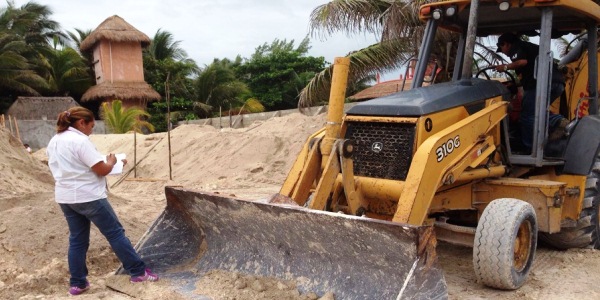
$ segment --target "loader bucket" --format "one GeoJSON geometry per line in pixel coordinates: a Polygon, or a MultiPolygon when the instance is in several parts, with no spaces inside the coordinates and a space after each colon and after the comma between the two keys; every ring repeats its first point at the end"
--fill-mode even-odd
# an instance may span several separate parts
{"type": "Polygon", "coordinates": [[[314,292],[319,295],[332,291],[336,299],[447,299],[447,287],[435,254],[435,239],[432,228],[428,226],[409,226],[401,224],[308,209],[296,206],[285,206],[248,201],[180,188],[166,187],[167,206],[138,244],[137,249],[147,264],[175,286],[177,290],[193,298],[202,296],[193,294],[195,282],[211,269],[217,269],[295,281],[300,292],[314,292]]]}

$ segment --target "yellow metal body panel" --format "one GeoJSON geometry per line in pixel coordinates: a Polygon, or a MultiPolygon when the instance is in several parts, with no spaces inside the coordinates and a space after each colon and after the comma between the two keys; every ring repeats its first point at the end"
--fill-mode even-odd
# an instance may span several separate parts
{"type": "MultiPolygon", "coordinates": [[[[316,144],[311,150],[308,155],[308,159],[300,175],[296,180],[296,184],[292,195],[289,195],[293,200],[300,205],[304,205],[307,200],[315,181],[318,177],[320,169],[321,157],[316,144]]],[[[288,195],[282,193],[282,195],[288,195]]]]}
{"type": "Polygon", "coordinates": [[[460,107],[451,108],[451,109],[431,114],[418,118],[416,137],[417,135],[416,146],[420,146],[424,141],[441,131],[462,120],[470,115],[464,107],[460,106],[460,107]],[[425,126],[425,122],[431,122],[431,130],[429,131],[426,130],[427,126],[425,126]]]}
{"type": "Polygon", "coordinates": [[[531,178],[565,183],[567,192],[564,196],[564,199],[562,205],[562,210],[561,219],[569,219],[574,221],[578,220],[581,211],[583,207],[583,200],[585,196],[586,180],[586,176],[568,175],[556,175],[553,168],[543,175],[535,176],[531,178]]]}
{"type": "Polygon", "coordinates": [[[562,182],[543,180],[528,179],[508,178],[492,179],[475,184],[474,189],[475,207],[477,207],[479,212],[483,212],[488,203],[496,199],[503,198],[513,198],[525,201],[531,204],[535,210],[538,223],[539,231],[551,233],[555,233],[560,231],[561,219],[561,206],[565,193],[566,184],[562,182]]]}
{"type": "Polygon", "coordinates": [[[310,143],[312,140],[323,136],[325,128],[323,128],[316,132],[309,137],[298,155],[283,184],[280,190],[280,194],[284,195],[288,197],[292,197],[294,190],[299,179],[303,173],[308,160],[316,154],[312,152],[312,156],[309,154],[310,148],[309,150],[310,143]]]}
{"type": "MultiPolygon", "coordinates": [[[[506,115],[507,102],[502,102],[498,96],[492,104],[480,111],[444,129],[423,142],[415,153],[406,181],[404,190],[398,202],[398,209],[392,221],[417,225],[423,224],[427,216],[431,202],[435,193],[443,183],[443,177],[449,169],[458,164],[478,145],[480,140],[495,130],[499,123],[506,115]]],[[[455,176],[459,177],[463,170],[457,169],[455,176]]]]}
{"type": "Polygon", "coordinates": [[[315,191],[312,200],[308,206],[312,209],[321,210],[325,210],[326,203],[328,198],[333,190],[333,186],[337,177],[340,172],[340,163],[339,159],[335,150],[339,142],[336,142],[333,148],[334,150],[328,158],[328,159],[325,163],[325,167],[322,174],[315,191]]]}
{"type": "Polygon", "coordinates": [[[472,210],[473,208],[472,201],[473,203],[472,182],[467,184],[461,185],[450,189],[439,192],[435,195],[432,201],[430,211],[432,213],[439,212],[443,212],[451,210],[472,210]]]}
{"type": "Polygon", "coordinates": [[[351,159],[341,156],[341,167],[343,184],[345,195],[349,208],[351,214],[356,215],[360,212],[364,212],[368,208],[368,204],[365,200],[359,186],[356,185],[353,169],[353,162],[351,159]]]}
{"type": "Polygon", "coordinates": [[[485,137],[481,137],[476,141],[477,145],[476,145],[468,152],[466,154],[463,159],[450,168],[446,171],[443,177],[443,183],[449,185],[454,183],[459,176],[462,176],[462,173],[468,168],[474,168],[481,164],[485,161],[489,160],[489,156],[495,151],[496,147],[494,144],[494,139],[490,136],[485,137]]]}
{"type": "MultiPolygon", "coordinates": [[[[588,61],[587,50],[582,55],[579,60],[573,62],[566,65],[566,79],[565,90],[568,101],[567,105],[568,111],[568,118],[572,120],[576,117],[580,118],[586,115],[589,115],[589,101],[583,98],[589,97],[588,82],[588,61]]],[[[551,111],[555,113],[559,112],[560,101],[557,100],[552,103],[551,111]]],[[[598,67],[598,72],[600,72],[600,63],[598,67]]],[[[596,56],[600,59],[600,54],[596,56]]]]}

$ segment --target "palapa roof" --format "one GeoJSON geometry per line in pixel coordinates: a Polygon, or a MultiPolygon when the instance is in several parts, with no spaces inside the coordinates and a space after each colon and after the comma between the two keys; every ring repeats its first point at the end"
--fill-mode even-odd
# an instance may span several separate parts
{"type": "MultiPolygon", "coordinates": [[[[359,101],[372,99],[385,96],[401,91],[402,87],[403,79],[393,80],[378,83],[357,93],[353,95],[348,97],[350,100],[359,101]]],[[[411,82],[410,78],[406,80],[404,91],[410,89],[411,82]]]]}
{"type": "Polygon", "coordinates": [[[59,113],[64,111],[72,107],[80,105],[72,98],[70,97],[18,97],[8,110],[7,114],[15,117],[20,120],[41,120],[45,119],[50,120],[56,120],[59,113]]]}
{"type": "Polygon", "coordinates": [[[145,34],[128,23],[122,18],[117,15],[115,15],[108,18],[103,22],[85,39],[81,42],[80,47],[81,51],[86,51],[91,50],[95,44],[101,40],[106,40],[116,42],[140,42],[144,48],[150,44],[150,38],[145,34]]]}
{"type": "Polygon", "coordinates": [[[84,94],[80,100],[83,102],[98,100],[112,100],[117,99],[125,101],[132,100],[147,100],[149,101],[161,99],[161,95],[153,89],[150,85],[145,82],[138,82],[106,82],[90,87],[84,94]]]}

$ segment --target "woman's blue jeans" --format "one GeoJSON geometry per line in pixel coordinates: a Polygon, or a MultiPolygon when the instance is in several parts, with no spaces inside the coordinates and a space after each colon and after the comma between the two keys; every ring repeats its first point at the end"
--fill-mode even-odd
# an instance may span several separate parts
{"type": "Polygon", "coordinates": [[[84,203],[70,204],[59,204],[66,218],[70,233],[69,241],[68,258],[69,270],[71,275],[70,282],[70,286],[74,286],[85,287],[88,270],[86,264],[86,255],[89,247],[90,233],[90,225],[92,221],[108,241],[116,255],[123,265],[123,267],[130,275],[135,276],[143,275],[145,272],[145,265],[133,247],[129,239],[125,236],[123,228],[110,204],[106,198],[84,203]]]}

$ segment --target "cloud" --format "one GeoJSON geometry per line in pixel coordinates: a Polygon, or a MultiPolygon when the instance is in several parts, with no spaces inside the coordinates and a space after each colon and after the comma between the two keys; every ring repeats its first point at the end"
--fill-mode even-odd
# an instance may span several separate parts
{"type": "MultiPolygon", "coordinates": [[[[275,39],[295,40],[297,45],[309,32],[309,18],[312,10],[329,1],[317,0],[229,0],[207,1],[172,0],[99,0],[93,1],[65,0],[33,0],[40,4],[47,6],[53,10],[52,19],[60,23],[63,30],[74,31],[75,28],[85,30],[94,29],[107,18],[113,15],[118,15],[151,38],[159,29],[170,32],[176,40],[181,41],[180,46],[201,66],[211,63],[214,58],[233,58],[239,54],[243,57],[249,57],[259,45],[271,42],[275,39]]],[[[322,56],[331,63],[336,56],[343,56],[351,51],[360,49],[376,42],[375,36],[359,36],[350,38],[343,34],[339,34],[322,41],[317,38],[311,38],[311,48],[309,55],[322,56]]],[[[19,0],[14,3],[20,7],[28,1],[19,0]]]]}

